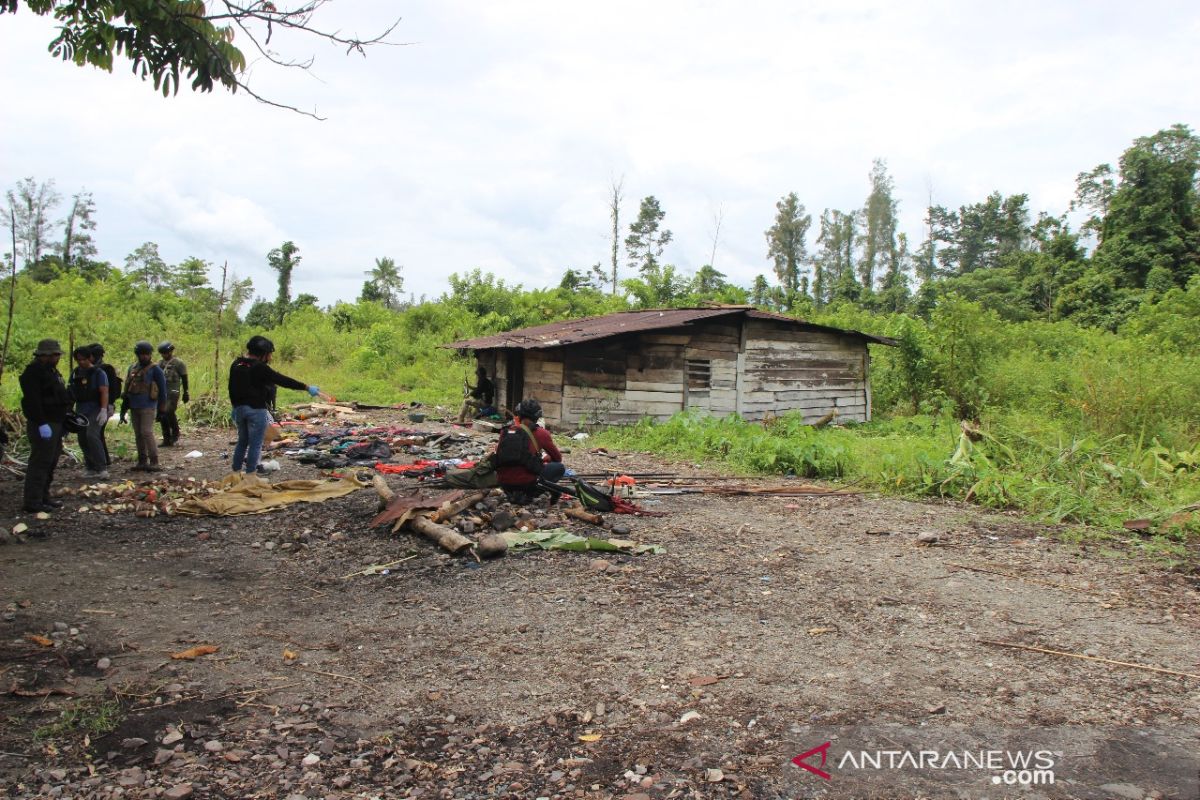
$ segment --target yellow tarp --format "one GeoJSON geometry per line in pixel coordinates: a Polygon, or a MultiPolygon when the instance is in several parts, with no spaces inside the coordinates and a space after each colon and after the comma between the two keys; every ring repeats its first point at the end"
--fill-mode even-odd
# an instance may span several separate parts
{"type": "Polygon", "coordinates": [[[209,497],[188,499],[176,509],[176,513],[188,515],[215,515],[219,516],[264,513],[296,503],[319,503],[332,498],[344,496],[370,485],[348,476],[337,479],[309,480],[288,480],[277,483],[271,483],[256,475],[231,473],[218,484],[220,492],[209,497]]]}

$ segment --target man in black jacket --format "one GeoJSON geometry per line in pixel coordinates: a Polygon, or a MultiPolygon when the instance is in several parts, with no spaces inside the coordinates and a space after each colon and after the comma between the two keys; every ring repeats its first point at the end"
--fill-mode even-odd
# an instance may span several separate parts
{"type": "Polygon", "coordinates": [[[278,386],[307,392],[314,397],[321,393],[317,387],[308,385],[274,371],[269,365],[275,347],[270,340],[262,336],[253,336],[247,344],[247,355],[236,358],[231,366],[228,385],[230,400],[233,406],[233,418],[238,430],[238,440],[233,453],[232,468],[234,472],[254,473],[258,466],[264,438],[270,418],[267,409],[270,387],[278,386]]]}
{"type": "Polygon", "coordinates": [[[39,342],[32,361],[22,373],[19,380],[22,391],[22,410],[26,418],[31,451],[25,477],[23,510],[27,512],[50,512],[62,506],[62,502],[51,498],[49,492],[56,466],[62,451],[63,423],[71,407],[71,396],[57,368],[63,350],[56,339],[44,339],[39,342]]]}

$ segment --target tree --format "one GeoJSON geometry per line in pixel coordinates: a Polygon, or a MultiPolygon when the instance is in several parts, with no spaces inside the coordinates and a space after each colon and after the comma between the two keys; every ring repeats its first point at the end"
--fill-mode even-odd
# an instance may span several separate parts
{"type": "Polygon", "coordinates": [[[1103,225],[1116,190],[1116,183],[1111,165],[1104,163],[1087,172],[1078,173],[1076,180],[1076,195],[1069,206],[1072,211],[1083,210],[1089,215],[1081,227],[1082,231],[1093,234],[1098,237],[1098,242],[1103,243],[1103,225]]]}
{"type": "Polygon", "coordinates": [[[620,211],[620,204],[623,198],[622,192],[623,188],[623,176],[612,183],[609,199],[609,205],[612,228],[611,253],[611,293],[616,295],[618,287],[618,267],[620,243],[619,235],[620,227],[619,223],[620,211]]]}
{"type": "Polygon", "coordinates": [[[692,293],[704,299],[710,299],[720,292],[728,285],[725,279],[725,274],[718,271],[709,263],[700,268],[692,279],[691,288],[692,293]]]}
{"type": "Polygon", "coordinates": [[[276,301],[276,322],[281,325],[290,308],[290,290],[293,271],[301,259],[297,254],[299,249],[291,240],[284,242],[281,246],[270,251],[267,256],[268,264],[278,275],[278,291],[276,301]]]}
{"type": "Polygon", "coordinates": [[[167,286],[171,276],[171,269],[161,257],[156,242],[145,242],[126,257],[125,262],[125,270],[135,284],[154,290],[167,286]]]}
{"type": "Polygon", "coordinates": [[[61,196],[55,191],[53,179],[40,183],[36,182],[31,176],[17,182],[16,189],[6,192],[7,203],[12,213],[8,215],[11,221],[21,264],[27,267],[41,261],[52,235],[51,213],[61,200],[61,196]]]}
{"type": "Polygon", "coordinates": [[[774,263],[774,272],[789,299],[800,290],[801,273],[807,258],[805,238],[812,221],[811,215],[807,214],[804,205],[800,203],[796,193],[792,192],[776,203],[777,213],[774,225],[765,232],[768,243],[768,256],[774,263]]]}
{"type": "Polygon", "coordinates": [[[198,291],[209,285],[209,271],[212,265],[201,259],[193,257],[185,260],[170,270],[170,274],[167,280],[168,287],[184,296],[195,297],[198,291]]]}
{"type": "MultiPolygon", "coordinates": [[[[270,63],[286,68],[309,69],[313,60],[288,60],[271,49],[272,37],[281,32],[308,35],[365,55],[366,47],[384,42],[398,24],[398,19],[378,36],[362,39],[316,28],[312,18],[330,0],[302,0],[290,6],[268,0],[220,0],[206,4],[200,0],[26,0],[26,7],[35,14],[53,16],[60,26],[48,49],[53,55],[81,66],[88,64],[112,72],[115,56],[124,56],[132,62],[133,71],[167,96],[178,91],[182,79],[189,80],[193,91],[210,92],[218,83],[232,93],[240,89],[262,103],[298,111],[295,107],[271,101],[252,90],[246,81],[247,57],[233,42],[239,32],[258,55],[270,63]]],[[[0,14],[17,12],[20,0],[0,0],[0,14]]]]}
{"type": "Polygon", "coordinates": [[[825,209],[820,218],[820,230],[817,241],[821,248],[814,260],[814,272],[812,284],[814,302],[819,307],[835,297],[835,287],[854,286],[853,297],[859,296],[855,278],[854,246],[857,240],[855,215],[836,210],[825,209]]]}
{"type": "Polygon", "coordinates": [[[892,195],[894,184],[886,169],[886,163],[881,159],[875,159],[870,175],[871,190],[862,213],[864,224],[862,238],[862,257],[858,264],[862,286],[865,292],[869,293],[873,290],[878,271],[892,275],[898,270],[897,233],[897,202],[892,195]]]}
{"type": "Polygon", "coordinates": [[[82,191],[73,196],[71,209],[62,223],[64,227],[64,236],[60,251],[63,264],[66,269],[79,271],[95,258],[98,252],[92,233],[96,228],[95,215],[95,204],[90,192],[82,191]]]}
{"type": "Polygon", "coordinates": [[[1111,198],[1103,224],[1103,238],[1095,253],[1097,267],[1110,273],[1117,287],[1144,288],[1148,275],[1158,266],[1169,272],[1176,285],[1184,286],[1200,267],[1200,200],[1196,188],[1197,173],[1200,169],[1200,139],[1185,125],[1176,125],[1150,136],[1137,139],[1120,159],[1120,180],[1111,198]]]}
{"type": "Polygon", "coordinates": [[[1005,197],[995,191],[981,203],[961,206],[956,212],[940,206],[929,207],[928,214],[932,241],[943,245],[937,253],[942,272],[949,275],[962,275],[978,270],[998,267],[1005,256],[1025,249],[1029,241],[1027,195],[1021,194],[1005,197]]]}
{"type": "Polygon", "coordinates": [[[906,234],[900,233],[897,238],[894,254],[890,257],[887,271],[881,281],[880,290],[876,296],[877,304],[882,309],[895,313],[903,311],[907,306],[911,295],[908,276],[910,259],[906,234]]]}
{"type": "Polygon", "coordinates": [[[584,291],[595,291],[600,287],[592,280],[598,273],[603,276],[606,282],[608,276],[603,274],[601,270],[594,267],[592,271],[585,271],[568,268],[564,273],[559,285],[561,290],[573,293],[584,291]]]}
{"type": "Polygon", "coordinates": [[[375,258],[375,267],[367,272],[368,280],[364,285],[361,299],[379,302],[389,309],[395,310],[401,307],[401,296],[404,280],[400,273],[402,267],[397,266],[394,260],[389,257],[375,258]]]}
{"type": "Polygon", "coordinates": [[[672,239],[672,232],[660,227],[666,213],[660,208],[659,201],[653,196],[648,196],[641,201],[638,217],[630,227],[630,234],[624,239],[630,266],[636,268],[643,277],[648,277],[658,270],[658,259],[662,254],[665,247],[672,239]]]}
{"type": "Polygon", "coordinates": [[[256,299],[249,308],[244,321],[247,326],[254,329],[271,329],[276,326],[278,305],[261,297],[256,299]]]}
{"type": "Polygon", "coordinates": [[[760,274],[755,277],[751,290],[750,301],[752,305],[763,307],[767,306],[770,299],[770,286],[768,281],[764,275],[760,274]]]}

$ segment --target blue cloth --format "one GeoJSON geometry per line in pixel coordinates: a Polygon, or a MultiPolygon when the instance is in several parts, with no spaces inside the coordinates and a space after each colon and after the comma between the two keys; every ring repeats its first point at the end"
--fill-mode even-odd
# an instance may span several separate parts
{"type": "MultiPolygon", "coordinates": [[[[89,417],[89,418],[94,425],[95,421],[90,419],[100,410],[99,402],[89,401],[82,402],[77,402],[75,410],[79,413],[89,417]]],[[[96,389],[109,387],[109,381],[107,376],[103,370],[97,368],[94,372],[94,379],[96,389]]],[[[115,398],[109,397],[110,404],[114,404],[115,398]]]]}
{"type": "Polygon", "coordinates": [[[148,369],[146,376],[147,381],[153,380],[158,385],[158,399],[151,400],[148,394],[137,394],[128,396],[128,407],[132,409],[140,409],[157,408],[166,402],[167,394],[167,389],[165,375],[159,365],[155,364],[148,369]]]}
{"type": "Polygon", "coordinates": [[[256,408],[246,405],[240,405],[233,408],[233,419],[238,431],[238,439],[233,453],[232,468],[234,472],[242,471],[244,465],[245,473],[254,473],[260,460],[263,443],[270,419],[268,411],[264,408],[256,408]]]}
{"type": "Polygon", "coordinates": [[[543,469],[539,477],[544,481],[552,483],[556,483],[563,478],[566,471],[565,464],[561,462],[551,462],[544,464],[543,469]]]}

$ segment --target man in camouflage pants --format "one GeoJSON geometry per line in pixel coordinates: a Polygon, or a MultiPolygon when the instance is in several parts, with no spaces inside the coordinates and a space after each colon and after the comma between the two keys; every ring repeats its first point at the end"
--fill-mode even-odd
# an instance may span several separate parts
{"type": "Polygon", "coordinates": [[[183,403],[189,402],[188,376],[186,365],[174,355],[174,345],[169,341],[164,341],[157,348],[161,358],[159,365],[165,375],[167,390],[167,397],[160,418],[163,440],[160,446],[167,447],[174,446],[180,435],[180,430],[177,412],[181,399],[183,403]]]}

